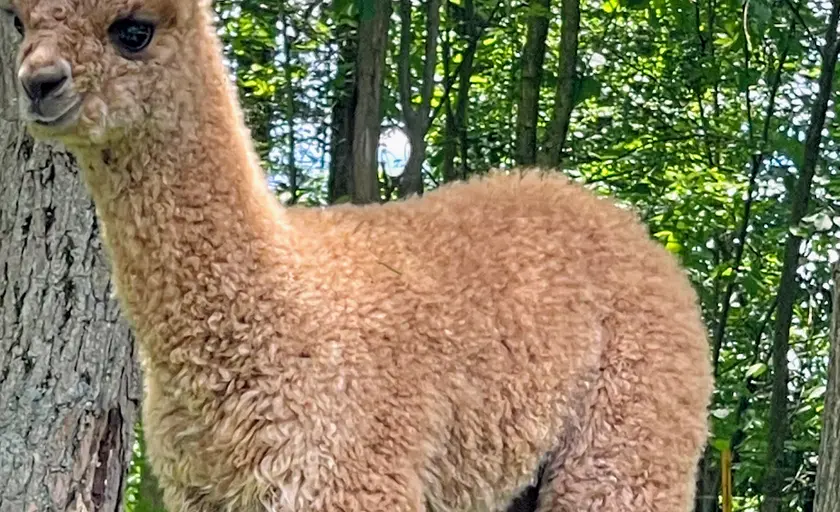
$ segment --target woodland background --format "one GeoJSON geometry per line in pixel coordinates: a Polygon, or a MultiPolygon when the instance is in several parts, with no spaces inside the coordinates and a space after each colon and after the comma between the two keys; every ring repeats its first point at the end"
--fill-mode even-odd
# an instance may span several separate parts
{"type": "MultiPolygon", "coordinates": [[[[565,173],[638,209],[654,237],[680,258],[702,299],[717,382],[712,409],[710,443],[699,469],[696,511],[837,512],[840,505],[840,341],[829,332],[840,301],[832,298],[832,267],[840,258],[840,155],[835,95],[840,1],[766,0],[216,0],[220,31],[260,155],[281,201],[315,206],[341,202],[390,201],[495,168],[538,163],[559,167],[565,173]]],[[[80,503],[92,510],[160,511],[160,495],[144,461],[138,375],[130,336],[115,305],[89,199],[81,188],[72,158],[60,149],[32,143],[15,117],[13,86],[14,30],[5,18],[0,26],[3,113],[0,130],[0,511],[63,510],[80,503]]]]}

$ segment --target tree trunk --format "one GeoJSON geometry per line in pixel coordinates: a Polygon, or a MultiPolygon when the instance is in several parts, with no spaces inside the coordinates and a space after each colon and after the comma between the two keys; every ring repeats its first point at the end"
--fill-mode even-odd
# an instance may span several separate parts
{"type": "Polygon", "coordinates": [[[832,274],[834,286],[832,305],[829,362],[823,419],[816,482],[815,512],[835,512],[840,501],[840,452],[840,263],[835,263],[832,274]]]}
{"type": "Polygon", "coordinates": [[[698,491],[695,497],[695,501],[694,512],[716,512],[719,510],[718,503],[718,499],[720,491],[720,471],[718,466],[713,466],[712,462],[718,452],[708,445],[699,464],[696,483],[696,488],[698,491]]]}
{"type": "Polygon", "coordinates": [[[334,36],[339,47],[338,70],[333,89],[336,93],[331,116],[330,164],[328,186],[328,199],[331,204],[350,197],[353,165],[353,133],[356,96],[355,68],[358,57],[357,50],[358,46],[356,32],[347,24],[340,24],[334,36]]]}
{"type": "MultiPolygon", "coordinates": [[[[470,86],[476,52],[481,31],[477,26],[478,21],[473,0],[464,0],[464,29],[458,35],[467,41],[467,45],[462,54],[457,73],[458,85],[455,100],[455,113],[451,109],[451,92],[447,89],[447,118],[445,128],[444,158],[442,168],[444,181],[448,182],[467,178],[469,170],[467,159],[468,143],[466,121],[470,86]],[[455,159],[460,154],[460,170],[455,169],[455,159]]],[[[447,80],[453,83],[456,77],[447,75],[447,80]]]]}
{"type": "Polygon", "coordinates": [[[16,48],[9,30],[0,31],[0,67],[3,87],[0,91],[0,219],[0,512],[66,511],[121,511],[124,479],[130,459],[136,410],[139,401],[138,374],[130,332],[111,296],[112,289],[97,230],[93,206],[82,185],[73,159],[64,150],[34,143],[15,119],[13,79],[16,48]]]}
{"type": "MultiPolygon", "coordinates": [[[[470,86],[478,43],[486,27],[490,26],[502,6],[507,4],[502,0],[497,0],[488,17],[483,21],[477,13],[473,0],[464,0],[464,26],[459,35],[462,39],[466,39],[467,44],[456,72],[450,73],[446,70],[444,92],[447,118],[445,127],[444,158],[442,169],[445,183],[459,179],[466,179],[469,174],[467,114],[470,86]],[[457,74],[458,84],[455,112],[451,110],[451,88],[456,78],[457,74]],[[455,171],[455,156],[460,153],[460,171],[455,171]]],[[[446,47],[444,56],[448,58],[450,48],[446,47]]],[[[432,120],[439,110],[433,111],[432,120]]],[[[448,1],[445,8],[450,9],[448,1]]]]}
{"type": "Polygon", "coordinates": [[[431,102],[435,84],[434,78],[437,61],[437,43],[440,26],[440,0],[427,0],[426,31],[426,40],[420,91],[420,105],[415,109],[412,104],[411,69],[411,43],[413,35],[411,20],[412,7],[410,0],[399,0],[399,12],[401,20],[400,41],[398,59],[398,73],[400,104],[411,143],[409,160],[403,171],[399,184],[401,197],[423,193],[422,166],[425,160],[426,150],[425,137],[431,125],[431,102]]]}
{"type": "MultiPolygon", "coordinates": [[[[770,404],[769,439],[764,487],[764,496],[760,512],[779,512],[781,508],[782,493],[786,478],[785,451],[784,447],[788,433],[787,399],[788,387],[788,363],[789,337],[794,304],[799,286],[796,275],[802,238],[789,231],[784,250],[783,266],[779,284],[772,353],[773,382],[770,404]]],[[[833,0],[825,44],[822,53],[824,57],[819,79],[819,91],[812,107],[809,125],[804,145],[803,161],[795,187],[791,194],[791,212],[789,224],[792,228],[798,227],[807,212],[811,186],[818,158],[828,103],[831,94],[838,53],[837,30],[840,13],[840,0],[833,0]]]]}
{"type": "Polygon", "coordinates": [[[552,167],[560,166],[563,149],[566,141],[575,95],[578,37],[580,25],[580,0],[562,0],[561,52],[560,56],[558,81],[555,93],[555,103],[552,115],[552,119],[545,139],[543,160],[546,165],[552,167]]]}
{"type": "Polygon", "coordinates": [[[476,52],[478,46],[479,30],[477,26],[477,16],[473,0],[465,0],[466,22],[466,29],[468,40],[468,45],[462,58],[459,80],[455,119],[455,125],[458,136],[458,142],[460,159],[461,179],[467,179],[469,172],[469,166],[468,153],[469,149],[468,134],[468,108],[469,94],[476,52]]]}
{"type": "Polygon", "coordinates": [[[471,78],[475,56],[477,49],[477,43],[471,38],[463,55],[459,70],[459,83],[455,103],[455,112],[447,111],[448,117],[446,124],[446,132],[444,150],[443,175],[446,182],[464,179],[468,176],[469,170],[467,158],[468,146],[468,131],[466,125],[467,111],[471,78]],[[456,155],[460,155],[460,170],[455,169],[455,159],[456,155]]]}
{"type": "Polygon", "coordinates": [[[380,201],[377,154],[381,128],[383,77],[388,36],[389,23],[392,7],[390,0],[373,0],[360,3],[360,17],[358,25],[359,42],[357,55],[356,78],[356,103],[354,125],[352,183],[351,195],[354,203],[360,204],[380,201]]]}
{"type": "MultiPolygon", "coordinates": [[[[442,143],[442,150],[443,154],[441,175],[444,183],[448,183],[457,180],[458,176],[454,169],[454,161],[457,149],[455,137],[456,131],[455,126],[454,113],[452,107],[452,90],[447,88],[444,92],[443,104],[444,110],[444,137],[442,143]]],[[[451,53],[452,47],[449,35],[449,30],[443,30],[442,53],[442,61],[444,76],[447,84],[454,82],[453,72],[451,68],[451,53]]],[[[451,20],[451,5],[449,1],[445,2],[446,16],[446,20],[451,20]]]]}
{"type": "Polygon", "coordinates": [[[426,148],[425,134],[421,134],[417,133],[413,134],[410,131],[409,138],[411,149],[402,175],[400,181],[400,196],[403,197],[413,194],[421,194],[423,189],[422,180],[422,166],[425,160],[426,148]]]}
{"type": "Polygon", "coordinates": [[[528,4],[529,12],[526,42],[523,49],[519,105],[517,113],[516,142],[516,161],[519,165],[528,166],[536,163],[537,141],[537,131],[540,91],[542,80],[550,13],[550,0],[529,0],[528,4]]]}
{"type": "MultiPolygon", "coordinates": [[[[720,355],[727,329],[732,300],[741,270],[741,265],[749,234],[752,208],[758,178],[767,149],[771,125],[776,113],[776,100],[779,87],[782,81],[782,73],[788,57],[789,45],[785,44],[782,50],[772,75],[761,135],[759,151],[751,156],[747,195],[744,204],[741,223],[736,236],[738,242],[732,258],[732,271],[720,302],[720,308],[712,339],[712,358],[715,379],[717,378],[720,365],[720,355]]],[[[717,451],[707,446],[699,467],[695,505],[695,512],[715,512],[718,508],[718,497],[720,486],[720,478],[719,467],[714,465],[713,458],[717,451]]],[[[745,431],[740,427],[741,418],[749,406],[749,398],[755,385],[751,378],[747,380],[748,393],[741,396],[736,411],[736,425],[740,426],[732,436],[730,445],[735,461],[738,457],[738,448],[745,431]]],[[[752,115],[751,91],[748,87],[744,95],[747,108],[747,119],[751,140],[754,131],[752,115]]],[[[749,52],[745,47],[745,70],[750,68],[749,52]]],[[[788,36],[793,36],[797,24],[790,22],[788,36]]],[[[758,342],[756,340],[754,353],[749,356],[757,358],[758,342]]],[[[761,331],[763,334],[764,326],[763,322],[761,331]]]]}
{"type": "Polygon", "coordinates": [[[288,130],[287,139],[287,148],[288,154],[287,169],[289,180],[289,189],[290,197],[288,204],[296,204],[298,199],[299,191],[298,175],[295,156],[296,143],[295,130],[296,104],[296,93],[294,85],[293,58],[293,47],[295,43],[289,31],[290,18],[287,12],[285,3],[281,3],[281,11],[280,16],[283,29],[284,64],[285,84],[286,118],[285,122],[288,130]]]}

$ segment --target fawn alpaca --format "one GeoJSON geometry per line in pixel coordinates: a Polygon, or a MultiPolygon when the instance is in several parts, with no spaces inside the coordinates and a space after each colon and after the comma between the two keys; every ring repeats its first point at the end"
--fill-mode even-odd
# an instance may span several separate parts
{"type": "Polygon", "coordinates": [[[672,257],[651,240],[635,217],[556,175],[533,169],[475,179],[395,204],[282,209],[267,188],[225,71],[207,0],[0,0],[23,34],[19,62],[21,105],[34,137],[61,141],[77,156],[103,228],[119,299],[136,332],[145,372],[144,424],[150,459],[170,511],[461,511],[502,509],[546,464],[537,505],[539,511],[682,512],[691,510],[695,467],[706,437],[706,410],[712,386],[705,333],[692,288],[672,257]]]}

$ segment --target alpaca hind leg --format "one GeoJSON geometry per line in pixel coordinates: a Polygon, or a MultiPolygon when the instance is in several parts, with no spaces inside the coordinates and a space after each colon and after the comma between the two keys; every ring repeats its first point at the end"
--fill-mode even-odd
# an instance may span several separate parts
{"type": "Polygon", "coordinates": [[[666,360],[654,361],[661,355],[653,354],[636,360],[622,360],[612,365],[607,362],[593,391],[587,412],[582,415],[580,427],[567,438],[567,442],[549,468],[540,496],[537,510],[541,512],[688,512],[692,510],[697,462],[706,438],[706,395],[710,385],[703,360],[693,361],[686,355],[684,364],[666,360]]]}

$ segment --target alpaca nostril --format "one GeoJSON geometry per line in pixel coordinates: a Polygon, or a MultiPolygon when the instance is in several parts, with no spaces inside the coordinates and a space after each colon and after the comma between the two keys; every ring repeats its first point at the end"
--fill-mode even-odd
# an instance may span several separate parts
{"type": "Polygon", "coordinates": [[[30,76],[22,78],[21,83],[26,93],[32,101],[38,101],[43,100],[56,93],[67,81],[68,75],[59,70],[45,70],[43,71],[34,73],[30,76]]]}

